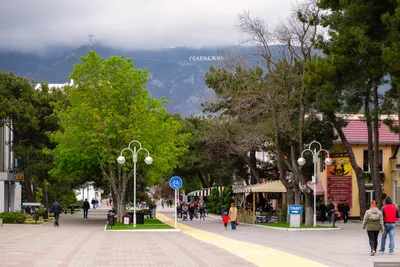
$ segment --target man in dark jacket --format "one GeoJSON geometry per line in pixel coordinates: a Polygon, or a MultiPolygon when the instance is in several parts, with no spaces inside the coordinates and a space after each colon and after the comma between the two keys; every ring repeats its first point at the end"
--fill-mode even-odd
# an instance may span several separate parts
{"type": "Polygon", "coordinates": [[[55,228],[57,226],[58,228],[59,224],[59,221],[58,223],[60,213],[62,212],[62,208],[59,202],[57,201],[56,201],[52,204],[51,209],[51,213],[53,213],[55,217],[55,221],[54,224],[55,228]]]}
{"type": "Polygon", "coordinates": [[[343,205],[344,222],[345,223],[347,223],[348,217],[348,216],[350,209],[349,205],[346,200],[345,198],[343,205]]]}
{"type": "Polygon", "coordinates": [[[90,209],[90,204],[86,198],[83,204],[83,211],[84,217],[82,217],[87,219],[88,217],[87,218],[88,214],[88,210],[90,209]]]}
{"type": "Polygon", "coordinates": [[[382,211],[384,218],[384,233],[382,234],[381,243],[381,248],[379,252],[384,253],[387,235],[389,234],[389,240],[390,238],[389,247],[389,253],[392,255],[394,251],[394,244],[395,224],[396,222],[399,217],[399,212],[397,208],[392,202],[391,198],[387,197],[385,202],[387,204],[382,207],[382,211]]]}

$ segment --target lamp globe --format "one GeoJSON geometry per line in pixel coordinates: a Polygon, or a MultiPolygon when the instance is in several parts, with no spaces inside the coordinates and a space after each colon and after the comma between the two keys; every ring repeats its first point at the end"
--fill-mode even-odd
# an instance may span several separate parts
{"type": "Polygon", "coordinates": [[[150,165],[153,161],[152,157],[148,156],[145,158],[145,163],[149,165],[149,163],[150,165]]]}
{"type": "Polygon", "coordinates": [[[297,161],[300,166],[301,166],[305,165],[306,161],[305,158],[302,157],[297,160],[299,161],[297,161]]]}
{"type": "Polygon", "coordinates": [[[125,162],[125,157],[121,155],[121,157],[120,155],[117,159],[117,162],[120,164],[124,164],[125,162]]]}

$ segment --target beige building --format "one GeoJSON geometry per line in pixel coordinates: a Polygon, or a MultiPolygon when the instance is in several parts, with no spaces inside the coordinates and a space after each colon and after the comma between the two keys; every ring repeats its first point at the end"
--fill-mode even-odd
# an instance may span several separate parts
{"type": "MultiPolygon", "coordinates": [[[[318,170],[319,183],[322,183],[324,190],[324,195],[326,204],[330,199],[340,200],[345,199],[350,205],[350,216],[360,216],[358,189],[356,177],[350,163],[344,147],[339,138],[335,143],[334,147],[330,152],[335,164],[331,166],[323,166],[319,163],[318,170]]],[[[400,204],[399,194],[400,176],[400,166],[399,135],[391,132],[385,124],[381,123],[379,131],[380,145],[380,153],[379,168],[382,181],[383,192],[392,198],[395,204],[400,204]]],[[[343,130],[346,136],[351,145],[358,164],[363,170],[365,175],[366,195],[366,199],[367,203],[376,198],[370,178],[370,170],[368,162],[368,142],[367,127],[365,122],[359,119],[349,119],[347,127],[343,130]]]]}

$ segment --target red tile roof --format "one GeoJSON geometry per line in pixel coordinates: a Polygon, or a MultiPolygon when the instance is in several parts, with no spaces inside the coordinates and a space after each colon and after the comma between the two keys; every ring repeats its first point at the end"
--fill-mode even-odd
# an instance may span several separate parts
{"type": "MultiPolygon", "coordinates": [[[[347,138],[350,144],[364,144],[368,143],[368,138],[367,127],[366,122],[362,120],[352,119],[347,119],[348,125],[342,129],[347,138]]],[[[379,136],[379,142],[382,144],[400,144],[400,135],[390,131],[388,126],[383,123],[383,121],[380,121],[379,136]]],[[[341,143],[339,136],[337,142],[341,143]]]]}

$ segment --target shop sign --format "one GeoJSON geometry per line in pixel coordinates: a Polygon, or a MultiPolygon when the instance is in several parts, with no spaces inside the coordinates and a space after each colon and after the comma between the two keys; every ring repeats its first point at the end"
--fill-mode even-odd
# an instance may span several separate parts
{"type": "Polygon", "coordinates": [[[327,176],[327,193],[328,201],[330,200],[337,201],[346,200],[350,207],[352,207],[352,167],[350,161],[348,157],[334,157],[333,160],[334,164],[327,168],[328,172],[327,176]]]}

